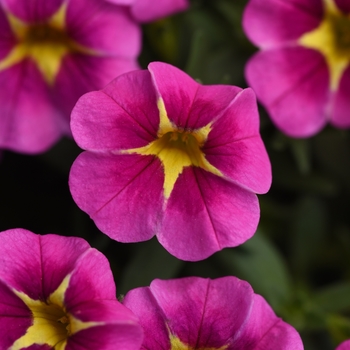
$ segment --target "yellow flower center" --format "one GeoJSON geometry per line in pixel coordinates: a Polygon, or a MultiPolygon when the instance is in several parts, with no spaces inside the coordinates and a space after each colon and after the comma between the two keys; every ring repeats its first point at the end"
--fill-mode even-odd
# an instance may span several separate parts
{"type": "Polygon", "coordinates": [[[60,68],[63,58],[69,53],[82,53],[96,56],[96,52],[81,45],[73,41],[69,36],[65,28],[66,4],[63,4],[59,10],[45,22],[41,23],[31,24],[25,23],[13,15],[8,12],[7,17],[12,30],[17,40],[17,43],[5,58],[0,61],[0,71],[8,68],[26,59],[31,59],[36,65],[47,83],[51,85],[53,84],[60,68]]]}
{"type": "Polygon", "coordinates": [[[83,322],[66,312],[64,305],[64,295],[69,283],[70,276],[67,276],[62,282],[60,286],[50,295],[46,301],[34,300],[25,294],[14,290],[13,291],[26,305],[30,310],[32,314],[33,322],[24,335],[15,341],[9,350],[20,350],[31,346],[35,344],[40,345],[46,344],[56,350],[65,350],[69,336],[81,330],[98,325],[98,322],[83,322]]]}
{"type": "Polygon", "coordinates": [[[191,166],[199,167],[218,176],[223,176],[221,172],[207,161],[202,149],[207,139],[208,135],[211,130],[211,124],[201,128],[193,130],[183,130],[178,128],[170,122],[166,112],[163,100],[159,99],[158,104],[158,108],[160,112],[160,123],[157,135],[159,137],[147,145],[143,147],[123,151],[122,153],[135,153],[143,155],[155,155],[161,162],[164,169],[164,182],[163,186],[165,199],[168,199],[180,174],[182,173],[184,168],[191,166]]]}
{"type": "Polygon", "coordinates": [[[314,30],[303,35],[299,40],[299,44],[305,47],[314,49],[320,52],[324,56],[330,71],[330,88],[334,91],[338,88],[341,78],[345,70],[348,66],[350,62],[350,15],[346,15],[340,11],[334,1],[335,0],[323,0],[324,4],[324,17],[319,26],[314,30]]]}

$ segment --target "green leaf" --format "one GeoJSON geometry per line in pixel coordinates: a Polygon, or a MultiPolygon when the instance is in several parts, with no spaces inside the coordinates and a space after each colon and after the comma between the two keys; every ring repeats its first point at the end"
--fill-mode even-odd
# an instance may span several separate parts
{"type": "Polygon", "coordinates": [[[291,296],[291,280],[283,259],[277,250],[261,232],[257,232],[254,237],[238,249],[224,250],[217,256],[230,272],[234,275],[249,282],[252,286],[255,292],[264,296],[274,309],[276,311],[282,310],[290,300],[291,296]]]}
{"type": "Polygon", "coordinates": [[[158,242],[155,238],[150,241],[139,243],[132,258],[123,270],[123,274],[121,278],[121,281],[118,286],[118,294],[124,294],[131,289],[142,286],[148,286],[152,280],[157,278],[164,279],[175,278],[184,263],[183,261],[177,259],[168,253],[158,242]]]}
{"type": "Polygon", "coordinates": [[[350,282],[342,282],[344,283],[335,284],[329,287],[324,288],[316,293],[314,297],[314,303],[325,312],[330,312],[332,313],[348,311],[350,310],[350,282]]]}
{"type": "Polygon", "coordinates": [[[327,230],[328,216],[327,209],[324,204],[319,198],[310,196],[304,196],[297,202],[295,215],[291,223],[291,258],[294,269],[300,275],[307,278],[311,265],[318,261],[318,257],[321,253],[327,230]]]}

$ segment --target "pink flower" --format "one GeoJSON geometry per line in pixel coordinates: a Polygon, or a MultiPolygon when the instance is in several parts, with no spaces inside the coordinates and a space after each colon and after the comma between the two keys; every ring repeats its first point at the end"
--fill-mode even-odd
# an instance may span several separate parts
{"type": "Polygon", "coordinates": [[[248,63],[246,67],[246,76],[249,83],[256,92],[258,98],[266,108],[276,126],[289,136],[296,137],[307,137],[315,134],[321,130],[329,120],[335,127],[346,128],[350,126],[350,42],[349,38],[350,22],[350,2],[346,0],[250,0],[244,13],[243,24],[246,34],[261,50],[248,63]]]}
{"type": "Polygon", "coordinates": [[[149,22],[184,10],[188,8],[188,0],[163,0],[159,1],[151,0],[106,0],[119,5],[125,5],[130,6],[131,13],[135,20],[139,22],[149,22]]]}
{"type": "Polygon", "coordinates": [[[336,349],[337,350],[350,350],[350,340],[346,340],[348,341],[345,341],[339,345],[336,349]]]}
{"type": "Polygon", "coordinates": [[[32,349],[79,350],[112,350],[116,349],[131,350],[138,350],[142,341],[142,330],[135,315],[116,300],[116,292],[112,274],[107,259],[99,252],[89,246],[87,242],[79,238],[51,235],[39,236],[21,228],[0,232],[0,348],[10,350],[32,349]]]}
{"type": "Polygon", "coordinates": [[[102,90],[84,95],[73,110],[71,126],[74,138],[80,147],[89,151],[81,153],[72,166],[69,180],[71,193],[78,206],[89,214],[101,231],[120,242],[134,242],[147,240],[156,235],[161,244],[172,254],[183,260],[200,260],[225,247],[237,246],[251,237],[255,232],[259,218],[259,205],[255,193],[264,193],[269,189],[271,181],[270,163],[259,133],[259,119],[254,93],[249,89],[244,90],[233,86],[202,86],[178,69],[165,63],[154,62],[149,65],[149,70],[131,72],[119,77],[102,90]]]}
{"type": "Polygon", "coordinates": [[[206,349],[211,350],[233,350],[237,349],[252,350],[268,349],[273,350],[302,350],[303,346],[299,335],[296,330],[275,315],[271,308],[261,296],[254,293],[250,285],[246,282],[233,277],[226,277],[213,280],[194,277],[164,281],[160,280],[154,280],[149,287],[139,288],[129,291],[122,303],[138,316],[145,335],[141,349],[164,350],[206,349]]]}
{"type": "Polygon", "coordinates": [[[63,135],[70,135],[69,122],[70,112],[80,96],[89,91],[101,88],[112,80],[116,75],[138,68],[136,58],[140,48],[140,29],[130,16],[127,8],[99,0],[0,0],[0,147],[27,153],[33,153],[45,151],[63,135]]]}

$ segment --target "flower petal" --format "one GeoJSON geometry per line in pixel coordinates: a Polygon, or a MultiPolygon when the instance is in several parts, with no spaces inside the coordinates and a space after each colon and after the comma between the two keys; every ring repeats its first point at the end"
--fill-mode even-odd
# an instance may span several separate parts
{"type": "Polygon", "coordinates": [[[250,0],[247,5],[243,17],[243,27],[245,32],[252,42],[258,46],[264,48],[278,46],[286,42],[298,39],[301,35],[314,29],[319,25],[323,15],[322,1],[318,0],[250,0]]]}
{"type": "Polygon", "coordinates": [[[178,179],[167,203],[161,230],[157,236],[160,243],[172,254],[181,260],[198,261],[206,258],[215,252],[226,247],[233,247],[243,243],[254,234],[259,220],[259,207],[256,195],[240,188],[224,179],[196,167],[185,168],[178,179]]]}
{"type": "Polygon", "coordinates": [[[152,156],[128,155],[106,155],[83,152],[76,160],[71,169],[69,182],[72,195],[78,206],[84,211],[88,213],[100,230],[112,238],[122,242],[135,242],[150,239],[156,232],[162,216],[164,175],[159,161],[152,156]]]}
{"type": "Polygon", "coordinates": [[[198,129],[203,127],[221,117],[230,104],[242,90],[241,88],[235,86],[221,85],[203,86],[199,85],[188,116],[187,115],[186,127],[190,129],[198,129]]]}
{"type": "Polygon", "coordinates": [[[344,73],[340,82],[339,87],[334,97],[333,103],[333,107],[331,119],[331,123],[335,126],[341,128],[348,128],[350,125],[350,112],[349,114],[350,106],[349,92],[350,90],[350,65],[344,73]]]}
{"type": "Polygon", "coordinates": [[[160,62],[153,62],[149,64],[148,69],[150,72],[157,92],[158,98],[162,98],[164,102],[168,117],[178,128],[187,128],[187,121],[193,101],[197,93],[199,86],[199,84],[186,74],[179,69],[171,65],[160,62]]]}
{"type": "Polygon", "coordinates": [[[220,115],[235,97],[241,89],[237,87],[220,85],[210,86],[202,86],[185,73],[173,66],[160,62],[153,62],[148,65],[158,94],[164,101],[166,111],[169,118],[178,128],[198,129],[207,125],[220,115]]]}
{"type": "Polygon", "coordinates": [[[106,0],[108,1],[115,4],[120,5],[130,5],[134,4],[137,0],[106,0]]]}
{"type": "Polygon", "coordinates": [[[116,56],[123,58],[135,58],[139,53],[141,45],[141,34],[139,26],[132,20],[128,12],[128,9],[122,6],[116,6],[106,1],[96,0],[76,0],[68,2],[67,13],[67,27],[71,37],[80,44],[90,49],[96,50],[98,53],[116,56]]]}
{"type": "Polygon", "coordinates": [[[0,247],[0,255],[1,259],[0,270],[0,280],[9,287],[25,293],[33,299],[42,299],[42,281],[40,245],[38,236],[26,230],[18,229],[14,229],[1,232],[0,237],[1,242],[0,247]]]}
{"type": "Polygon", "coordinates": [[[72,113],[71,120],[71,126],[74,137],[79,146],[84,149],[91,150],[102,150],[113,151],[123,149],[129,149],[141,147],[146,145],[153,141],[157,136],[157,132],[159,123],[159,113],[156,103],[156,97],[148,71],[139,71],[123,75],[119,77],[112,82],[101,91],[93,92],[82,97],[77,104],[72,113]]]}
{"type": "Polygon", "coordinates": [[[75,267],[76,262],[79,257],[90,249],[89,244],[83,239],[76,237],[64,237],[52,234],[39,236],[41,255],[40,259],[42,263],[43,281],[43,285],[42,289],[44,294],[44,298],[48,297],[52,292],[56,290],[63,280],[75,267]],[[54,266],[55,273],[52,272],[54,266]]]}
{"type": "Polygon", "coordinates": [[[350,340],[346,340],[337,347],[336,350],[350,350],[350,340]]]}
{"type": "Polygon", "coordinates": [[[307,137],[316,133],[324,126],[327,120],[327,115],[326,111],[329,99],[329,75],[326,63],[322,55],[316,51],[299,47],[290,47],[281,49],[263,51],[256,54],[248,63],[246,67],[246,77],[249,83],[256,93],[258,98],[268,111],[272,120],[285,133],[293,137],[307,137]]]}
{"type": "Polygon", "coordinates": [[[67,120],[64,120],[61,114],[52,104],[52,98],[51,93],[38,70],[32,62],[26,60],[21,63],[0,72],[0,102],[2,110],[2,114],[0,124],[0,147],[26,153],[33,153],[45,151],[64,133],[68,133],[69,127],[67,120]]]}
{"type": "Polygon", "coordinates": [[[233,344],[233,348],[243,348],[247,350],[273,349],[284,350],[303,350],[304,348],[300,336],[293,327],[286,323],[275,315],[273,311],[266,301],[259,295],[254,295],[254,302],[248,319],[243,330],[233,344]]]}
{"type": "Polygon", "coordinates": [[[31,325],[32,321],[32,316],[30,311],[20,298],[17,297],[4,283],[5,282],[0,281],[0,349],[7,349],[19,338],[26,333],[27,328],[31,325]]]}
{"type": "Polygon", "coordinates": [[[97,299],[108,299],[112,300],[115,299],[115,286],[112,273],[107,258],[97,250],[91,248],[79,257],[75,264],[74,269],[70,274],[69,284],[65,293],[65,305],[68,312],[77,305],[90,300],[97,299]]]}
{"type": "Polygon", "coordinates": [[[3,6],[12,14],[26,22],[39,22],[45,20],[49,18],[60,8],[64,1],[65,0],[49,0],[51,1],[43,0],[30,1],[16,0],[2,0],[1,5],[3,6]]]}
{"type": "Polygon", "coordinates": [[[265,193],[269,190],[271,183],[271,165],[265,148],[259,133],[259,116],[254,92],[250,89],[245,89],[240,93],[226,110],[223,116],[213,124],[212,129],[204,146],[203,151],[209,163],[221,171],[224,175],[229,177],[235,183],[256,193],[265,193]]]}
{"type": "Polygon", "coordinates": [[[186,9],[189,5],[187,0],[163,0],[160,2],[156,2],[153,0],[136,0],[134,4],[131,9],[131,12],[135,19],[140,22],[148,22],[156,20],[186,9]]]}
{"type": "Polygon", "coordinates": [[[138,68],[136,60],[132,59],[101,57],[91,56],[79,54],[67,55],[62,61],[62,65],[55,82],[55,90],[54,101],[57,107],[64,112],[68,121],[71,112],[79,97],[88,92],[102,88],[118,75],[138,68]]]}
{"type": "Polygon", "coordinates": [[[92,327],[78,332],[72,335],[69,339],[65,349],[68,350],[113,350],[117,349],[130,350],[140,349],[139,345],[142,340],[139,329],[132,324],[123,323],[125,324],[107,324],[105,325],[92,327]]]}
{"type": "Polygon", "coordinates": [[[345,13],[347,13],[347,15],[350,11],[350,4],[348,0],[334,0],[339,9],[345,13]]]}
{"type": "MultiPolygon", "coordinates": [[[[140,324],[144,331],[144,340],[141,349],[170,349],[170,343],[169,332],[167,326],[167,321],[166,316],[157,301],[150,287],[143,287],[141,288],[137,288],[129,291],[123,300],[123,304],[135,314],[139,319],[140,324]]],[[[153,281],[152,284],[156,282],[157,281],[153,281]]]]}
{"type": "Polygon", "coordinates": [[[53,235],[40,236],[26,230],[20,229],[14,229],[1,232],[0,237],[1,242],[0,247],[1,264],[0,265],[0,279],[9,287],[24,293],[34,300],[44,300],[57,288],[64,278],[74,267],[77,259],[89,246],[83,239],[77,238],[69,238],[53,235]],[[55,268],[55,274],[52,273],[53,265],[55,268]]]}
{"type": "Polygon", "coordinates": [[[0,61],[7,56],[16,43],[16,39],[9,24],[7,17],[3,9],[0,6],[0,61]]]}
{"type": "MultiPolygon", "coordinates": [[[[254,295],[252,289],[249,284],[234,277],[226,277],[212,280],[195,277],[184,278],[165,281],[159,280],[154,280],[149,287],[136,289],[127,293],[123,303],[138,316],[145,333],[143,349],[169,348],[169,341],[170,335],[177,338],[183,343],[192,348],[200,349],[209,348],[223,348],[229,344],[229,349],[245,328],[246,321],[249,317],[254,295]],[[164,346],[154,346],[159,343],[164,346]]],[[[250,339],[247,334],[246,340],[250,339]]]]}

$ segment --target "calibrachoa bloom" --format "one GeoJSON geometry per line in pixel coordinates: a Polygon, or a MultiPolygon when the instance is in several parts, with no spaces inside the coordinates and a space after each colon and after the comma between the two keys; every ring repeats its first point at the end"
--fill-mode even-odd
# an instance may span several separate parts
{"type": "Polygon", "coordinates": [[[40,152],[45,150],[64,134],[70,134],[69,123],[70,112],[80,96],[89,91],[101,88],[112,80],[117,75],[137,68],[136,58],[140,48],[140,28],[131,17],[127,8],[99,0],[0,0],[0,147],[28,153],[40,152]]]}
{"type": "Polygon", "coordinates": [[[90,215],[102,232],[121,242],[133,242],[147,240],[156,235],[161,244],[172,254],[181,259],[190,260],[200,260],[223,248],[241,244],[254,234],[259,218],[259,206],[256,193],[264,193],[269,189],[271,181],[270,163],[259,133],[259,119],[254,92],[250,89],[243,90],[233,86],[202,86],[176,67],[155,61],[149,65],[148,71],[134,71],[119,77],[101,91],[88,93],[79,100],[72,113],[71,126],[74,138],[80,147],[88,151],[81,154],[72,165],[69,182],[72,195],[79,207],[90,215]]]}
{"type": "Polygon", "coordinates": [[[141,22],[149,22],[172,14],[181,11],[185,10],[188,6],[188,0],[163,0],[159,1],[149,0],[106,0],[119,5],[126,5],[130,6],[130,10],[133,17],[136,21],[141,22]]]}
{"type": "Polygon", "coordinates": [[[254,293],[250,285],[246,282],[233,277],[226,277],[212,280],[194,277],[164,281],[160,280],[154,280],[149,287],[139,288],[129,291],[122,303],[132,310],[139,318],[145,334],[141,349],[164,350],[245,350],[302,350],[303,346],[299,335],[295,329],[276,316],[270,306],[261,296],[254,293]]]}
{"type": "Polygon", "coordinates": [[[258,97],[266,108],[275,124],[285,133],[294,137],[307,137],[316,133],[329,121],[336,127],[345,128],[350,126],[350,0],[250,0],[244,13],[243,24],[246,33],[251,40],[262,49],[248,63],[246,69],[246,76],[249,83],[254,89],[258,97]]]}
{"type": "Polygon", "coordinates": [[[350,350],[350,340],[346,340],[348,341],[345,341],[339,345],[336,349],[337,350],[350,350]]]}
{"type": "Polygon", "coordinates": [[[107,259],[84,240],[79,238],[51,235],[39,236],[21,228],[0,232],[0,348],[6,350],[36,349],[75,350],[87,349],[112,350],[117,349],[138,350],[142,342],[142,330],[135,315],[116,300],[114,280],[107,259]]]}

